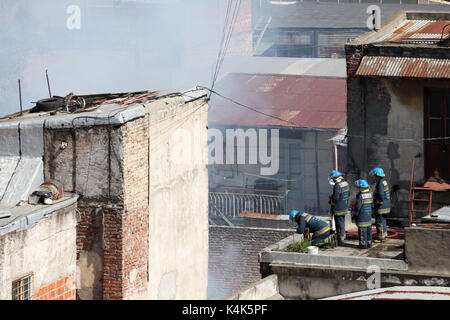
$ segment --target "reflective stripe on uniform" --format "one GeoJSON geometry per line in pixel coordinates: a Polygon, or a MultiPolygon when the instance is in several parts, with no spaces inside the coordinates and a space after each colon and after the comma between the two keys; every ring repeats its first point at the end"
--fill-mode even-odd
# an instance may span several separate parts
{"type": "Polygon", "coordinates": [[[362,204],[370,204],[374,202],[371,200],[365,200],[367,201],[362,201],[362,204]]]}
{"type": "Polygon", "coordinates": [[[371,226],[372,223],[370,222],[364,222],[360,223],[356,223],[357,226],[360,227],[367,227],[371,226]]]}
{"type": "Polygon", "coordinates": [[[390,213],[390,208],[386,208],[388,209],[379,209],[377,212],[377,214],[383,214],[390,213]]]}
{"type": "Polygon", "coordinates": [[[306,222],[309,222],[312,218],[311,214],[310,216],[309,216],[305,218],[306,222]]]}
{"type": "Polygon", "coordinates": [[[314,233],[312,238],[314,239],[315,238],[321,235],[330,230],[330,227],[328,226],[314,233]]]}
{"type": "Polygon", "coordinates": [[[338,211],[331,213],[334,215],[340,216],[341,215],[345,215],[347,212],[347,210],[342,210],[344,211],[338,211]]]}

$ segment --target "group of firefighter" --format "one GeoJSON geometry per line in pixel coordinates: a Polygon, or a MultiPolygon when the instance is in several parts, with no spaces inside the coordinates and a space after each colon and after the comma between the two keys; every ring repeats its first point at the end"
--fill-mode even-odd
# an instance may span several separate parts
{"type": "MultiPolygon", "coordinates": [[[[351,214],[358,228],[359,248],[370,248],[373,242],[384,242],[387,238],[387,232],[386,217],[390,210],[390,190],[389,185],[385,178],[385,174],[382,168],[375,168],[368,173],[375,179],[376,184],[373,193],[370,190],[369,183],[365,180],[358,180],[354,183],[359,189],[354,204],[351,209],[351,214]],[[375,217],[376,232],[377,238],[372,240],[372,215],[376,216],[375,217]]],[[[330,224],[323,220],[307,213],[301,213],[296,210],[292,210],[290,214],[290,220],[297,224],[297,233],[304,234],[311,239],[312,245],[320,247],[329,245],[332,247],[343,245],[346,237],[345,224],[345,216],[349,210],[350,186],[339,171],[334,170],[330,174],[330,184],[333,185],[333,193],[329,198],[331,221],[336,227],[330,227],[330,224]]]]}

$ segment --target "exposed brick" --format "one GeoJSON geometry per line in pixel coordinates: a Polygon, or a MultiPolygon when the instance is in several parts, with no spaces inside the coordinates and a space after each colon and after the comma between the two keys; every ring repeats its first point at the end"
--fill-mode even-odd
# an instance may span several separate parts
{"type": "Polygon", "coordinates": [[[292,234],[293,231],[285,230],[237,227],[209,226],[209,255],[208,278],[208,291],[207,295],[208,299],[220,299],[252,283],[261,279],[258,258],[258,253],[266,247],[292,234]]]}

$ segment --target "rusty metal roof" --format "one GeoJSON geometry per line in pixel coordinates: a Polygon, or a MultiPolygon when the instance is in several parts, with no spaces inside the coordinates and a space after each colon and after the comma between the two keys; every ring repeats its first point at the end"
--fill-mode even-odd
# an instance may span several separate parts
{"type": "Polygon", "coordinates": [[[249,74],[231,73],[216,84],[215,90],[222,95],[258,111],[251,110],[216,95],[212,95],[210,103],[211,107],[209,115],[210,122],[234,125],[257,126],[307,127],[329,129],[339,129],[346,126],[346,78],[336,77],[324,77],[289,75],[259,74],[249,74]]]}
{"type": "Polygon", "coordinates": [[[371,56],[364,56],[356,73],[357,76],[376,76],[389,77],[412,78],[450,79],[450,59],[411,58],[407,57],[393,57],[371,56]]]}
{"type": "MultiPolygon", "coordinates": [[[[388,33],[379,40],[383,41],[387,41],[400,42],[404,39],[418,39],[416,38],[429,39],[433,38],[436,39],[440,39],[443,29],[445,25],[450,23],[450,21],[446,20],[439,21],[431,20],[405,20],[399,27],[388,33]]],[[[448,39],[448,30],[447,27],[444,33],[443,39],[448,39]]]]}

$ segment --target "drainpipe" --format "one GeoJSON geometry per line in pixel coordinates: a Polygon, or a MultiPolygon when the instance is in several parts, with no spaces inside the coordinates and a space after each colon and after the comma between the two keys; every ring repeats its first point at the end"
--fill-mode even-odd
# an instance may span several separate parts
{"type": "Polygon", "coordinates": [[[333,142],[334,152],[334,170],[338,170],[338,156],[337,151],[338,153],[337,146],[336,142],[333,142]]]}
{"type": "Polygon", "coordinates": [[[367,125],[366,104],[366,90],[367,90],[363,79],[360,80],[360,85],[362,86],[361,95],[362,95],[361,99],[363,114],[363,163],[362,168],[363,176],[358,178],[362,178],[366,179],[367,165],[367,125]]]}
{"type": "Polygon", "coordinates": [[[316,194],[317,208],[319,215],[320,213],[320,195],[319,178],[319,174],[318,149],[318,132],[319,131],[315,130],[315,166],[316,172],[315,176],[316,180],[316,194]]]}

